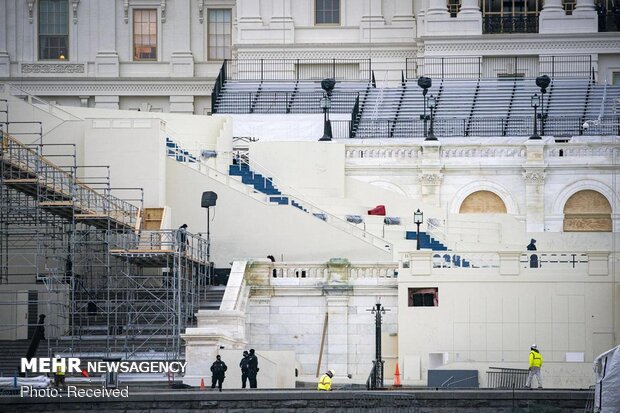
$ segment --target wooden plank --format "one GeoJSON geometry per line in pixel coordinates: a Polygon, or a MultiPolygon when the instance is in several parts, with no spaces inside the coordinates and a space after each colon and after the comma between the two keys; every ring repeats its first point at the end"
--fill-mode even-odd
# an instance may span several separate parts
{"type": "Polygon", "coordinates": [[[12,184],[16,183],[18,184],[31,183],[35,184],[39,181],[36,179],[5,179],[2,181],[6,184],[12,184]]]}
{"type": "Polygon", "coordinates": [[[44,207],[57,207],[64,206],[62,207],[69,206],[73,206],[73,205],[72,201],[47,201],[45,202],[41,202],[40,201],[39,206],[44,207]]]}

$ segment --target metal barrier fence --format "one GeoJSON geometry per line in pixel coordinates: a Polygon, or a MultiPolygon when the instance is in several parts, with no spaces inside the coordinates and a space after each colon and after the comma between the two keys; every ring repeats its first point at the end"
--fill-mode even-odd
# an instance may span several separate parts
{"type": "Polygon", "coordinates": [[[523,388],[525,387],[528,374],[528,370],[526,369],[503,368],[493,367],[488,368],[492,371],[487,371],[488,388],[501,388],[505,389],[510,388],[523,388]]]}
{"type": "Polygon", "coordinates": [[[320,80],[327,78],[332,78],[338,81],[371,81],[371,59],[233,59],[224,61],[226,80],[251,80],[255,81],[320,80]]]}
{"type": "Polygon", "coordinates": [[[592,77],[592,59],[590,55],[569,55],[565,56],[507,56],[499,57],[495,56],[481,57],[438,57],[406,58],[406,79],[413,79],[423,76],[446,79],[473,78],[522,77],[534,78],[540,75],[545,74],[555,78],[562,77],[592,77]]]}
{"type": "MultiPolygon", "coordinates": [[[[434,118],[433,123],[433,131],[436,137],[499,136],[529,136],[533,134],[534,118],[530,117],[491,118],[434,118]]],[[[601,136],[620,135],[620,116],[607,116],[590,125],[587,129],[583,128],[583,117],[547,117],[542,125],[538,119],[539,134],[549,136],[576,136],[580,135],[595,136],[601,136]]],[[[414,118],[397,120],[383,119],[361,119],[355,131],[351,132],[351,137],[366,138],[404,138],[424,136],[424,121],[414,118]]],[[[344,132],[347,128],[343,125],[339,125],[340,130],[344,132]]],[[[345,136],[335,134],[335,138],[345,138],[345,136]]],[[[427,129],[430,130],[430,122],[427,122],[427,129]]],[[[342,123],[351,121],[337,121],[342,123]]]]}

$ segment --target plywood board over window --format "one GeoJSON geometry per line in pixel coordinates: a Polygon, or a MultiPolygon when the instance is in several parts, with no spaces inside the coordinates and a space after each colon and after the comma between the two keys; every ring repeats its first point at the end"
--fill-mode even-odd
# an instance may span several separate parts
{"type": "Polygon", "coordinates": [[[567,201],[564,207],[564,232],[612,232],[611,205],[605,196],[598,192],[593,190],[582,190],[572,195],[567,201]]]}
{"type": "Polygon", "coordinates": [[[478,191],[467,196],[461,205],[459,213],[463,214],[468,213],[499,213],[504,214],[508,212],[502,199],[495,193],[488,191],[478,191]]]}

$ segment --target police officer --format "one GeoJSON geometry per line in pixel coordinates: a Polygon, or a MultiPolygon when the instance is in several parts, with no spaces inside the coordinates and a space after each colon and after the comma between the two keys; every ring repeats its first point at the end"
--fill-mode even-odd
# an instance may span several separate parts
{"type": "Polygon", "coordinates": [[[216,360],[212,365],[210,369],[212,373],[212,384],[211,389],[215,388],[217,383],[220,393],[222,390],[222,386],[225,376],[225,372],[227,368],[226,364],[221,360],[221,356],[217,354],[216,360]]]}
{"type": "Polygon", "coordinates": [[[256,377],[259,370],[258,365],[258,359],[255,353],[255,349],[250,349],[248,357],[248,377],[250,385],[250,388],[257,388],[257,379],[256,377]]]}
{"type": "Polygon", "coordinates": [[[242,388],[246,389],[246,384],[248,380],[249,362],[249,355],[248,351],[244,351],[243,353],[243,357],[240,362],[239,364],[241,371],[242,384],[242,388]]]}

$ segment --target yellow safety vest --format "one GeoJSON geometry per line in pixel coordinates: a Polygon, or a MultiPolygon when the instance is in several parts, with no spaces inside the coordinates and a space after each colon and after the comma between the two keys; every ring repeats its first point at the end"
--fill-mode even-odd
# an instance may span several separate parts
{"type": "Polygon", "coordinates": [[[532,367],[541,367],[543,363],[543,358],[542,356],[539,352],[531,351],[529,355],[529,366],[532,367]]]}
{"type": "Polygon", "coordinates": [[[64,368],[60,366],[58,366],[56,371],[56,375],[60,376],[64,376],[65,375],[64,368]]]}
{"type": "Polygon", "coordinates": [[[319,381],[317,389],[319,391],[330,391],[331,389],[332,380],[327,374],[323,374],[325,375],[322,375],[319,381]]]}

